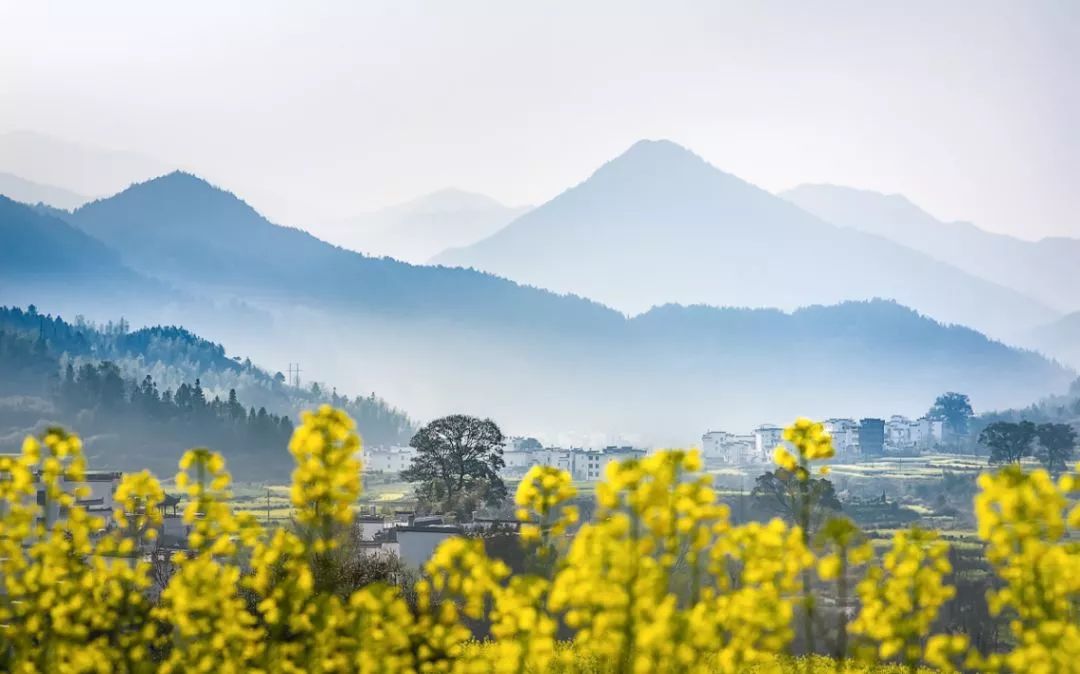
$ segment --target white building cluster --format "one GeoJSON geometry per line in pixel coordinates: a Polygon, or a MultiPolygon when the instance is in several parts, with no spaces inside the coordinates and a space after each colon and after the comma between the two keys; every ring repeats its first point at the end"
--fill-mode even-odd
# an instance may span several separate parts
{"type": "Polygon", "coordinates": [[[898,415],[893,415],[885,424],[885,435],[886,451],[900,452],[909,451],[926,451],[939,445],[944,441],[945,428],[943,420],[924,417],[914,420],[898,415]]]}
{"type": "Polygon", "coordinates": [[[615,460],[619,461],[631,458],[641,458],[647,454],[645,450],[628,447],[609,446],[601,450],[593,450],[577,448],[528,448],[517,442],[512,441],[503,454],[505,465],[503,472],[508,477],[521,476],[535,465],[555,467],[569,472],[575,480],[586,481],[595,481],[600,479],[605,465],[610,461],[615,460]]]}
{"type": "MultiPolygon", "coordinates": [[[[552,466],[569,472],[575,480],[593,481],[601,479],[604,466],[608,461],[643,457],[647,451],[626,446],[610,446],[600,450],[555,447],[547,448],[531,446],[520,438],[511,438],[503,452],[504,467],[503,474],[508,477],[518,477],[525,474],[534,465],[552,466]]],[[[397,473],[407,469],[418,452],[413,448],[406,446],[365,448],[362,457],[362,470],[366,473],[397,473]]]]}
{"type": "Polygon", "coordinates": [[[708,463],[719,463],[725,465],[741,465],[757,463],[761,462],[762,453],[758,446],[758,438],[756,434],[742,435],[721,431],[710,431],[702,436],[702,456],[708,463]]]}
{"type": "MultiPolygon", "coordinates": [[[[944,421],[925,417],[913,420],[900,415],[894,415],[887,420],[871,419],[832,418],[823,422],[824,429],[830,434],[837,457],[842,460],[852,461],[884,455],[907,454],[930,451],[947,441],[944,421]]],[[[773,450],[779,445],[784,444],[782,427],[764,423],[748,434],[709,430],[702,437],[702,456],[711,465],[739,466],[771,463],[773,450]]]]}

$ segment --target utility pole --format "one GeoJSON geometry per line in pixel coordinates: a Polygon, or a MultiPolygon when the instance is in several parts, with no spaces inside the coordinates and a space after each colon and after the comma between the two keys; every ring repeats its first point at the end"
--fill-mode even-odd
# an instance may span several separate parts
{"type": "Polygon", "coordinates": [[[270,523],[270,489],[271,488],[267,487],[266,492],[266,522],[268,526],[270,523]]]}

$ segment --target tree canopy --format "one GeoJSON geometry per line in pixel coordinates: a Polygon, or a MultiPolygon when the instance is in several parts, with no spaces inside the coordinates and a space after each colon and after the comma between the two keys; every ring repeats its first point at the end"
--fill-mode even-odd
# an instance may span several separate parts
{"type": "Polygon", "coordinates": [[[975,415],[969,398],[966,394],[954,392],[947,392],[937,397],[927,414],[928,417],[943,420],[954,437],[962,437],[968,434],[970,419],[975,415]]]}
{"type": "Polygon", "coordinates": [[[409,444],[418,451],[410,467],[402,473],[402,479],[417,483],[417,492],[422,508],[466,515],[481,504],[497,504],[505,498],[507,490],[498,472],[504,467],[503,455],[504,435],[492,420],[457,414],[437,419],[422,427],[413,437],[409,444]]]}
{"type": "Polygon", "coordinates": [[[837,498],[832,482],[824,478],[807,478],[805,494],[795,473],[782,468],[778,468],[773,471],[764,473],[757,478],[751,495],[762,508],[793,522],[798,521],[805,496],[809,510],[810,529],[816,529],[828,513],[841,510],[841,504],[837,498]]]}
{"type": "Polygon", "coordinates": [[[1051,474],[1059,474],[1067,470],[1073,458],[1077,442],[1077,433],[1074,427],[1065,423],[1045,423],[1039,425],[1036,430],[1039,445],[1036,449],[1035,454],[1051,474]]]}
{"type": "Polygon", "coordinates": [[[1024,420],[1019,422],[996,422],[988,426],[980,433],[979,442],[991,450],[989,461],[991,464],[1018,463],[1032,452],[1032,444],[1037,434],[1037,427],[1033,422],[1024,420]]]}

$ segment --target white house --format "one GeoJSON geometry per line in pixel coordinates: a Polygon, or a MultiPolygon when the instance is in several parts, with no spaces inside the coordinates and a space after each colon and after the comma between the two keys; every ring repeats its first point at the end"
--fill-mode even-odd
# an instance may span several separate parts
{"type": "Polygon", "coordinates": [[[378,447],[365,449],[361,456],[363,472],[386,473],[395,473],[408,469],[417,452],[414,448],[407,446],[393,446],[391,447],[378,447]]]}
{"type": "Polygon", "coordinates": [[[920,449],[929,450],[943,443],[945,432],[945,422],[941,419],[934,419],[926,417],[922,417],[916,422],[918,425],[916,443],[920,449]]]}
{"type": "Polygon", "coordinates": [[[902,415],[893,415],[885,423],[885,443],[887,448],[892,451],[909,451],[917,448],[921,425],[919,421],[914,421],[902,415]]]}
{"type": "Polygon", "coordinates": [[[503,452],[504,467],[504,471],[509,474],[521,474],[525,472],[538,461],[537,451],[509,449],[503,452]]]}
{"type": "Polygon", "coordinates": [[[824,429],[831,436],[834,449],[838,457],[848,459],[857,457],[859,453],[859,439],[858,435],[859,425],[855,420],[847,418],[833,418],[823,422],[824,429]]]}
{"type": "Polygon", "coordinates": [[[754,435],[740,435],[724,431],[710,431],[702,436],[702,456],[709,463],[720,463],[726,465],[742,465],[758,462],[763,459],[763,455],[757,451],[757,443],[754,435]]]}
{"type": "Polygon", "coordinates": [[[387,527],[387,523],[384,517],[375,515],[358,515],[353,518],[360,531],[360,540],[367,541],[372,541],[378,538],[387,527]]]}
{"type": "Polygon", "coordinates": [[[755,445],[755,450],[758,455],[764,457],[771,457],[775,448],[783,442],[783,429],[777,426],[769,424],[763,424],[755,429],[753,434],[755,445]]]}
{"type": "Polygon", "coordinates": [[[594,450],[573,450],[573,468],[571,472],[575,480],[590,481],[598,481],[602,476],[602,468],[604,464],[601,453],[594,450]]]}
{"type": "Polygon", "coordinates": [[[604,449],[600,458],[600,471],[603,472],[603,467],[612,461],[623,461],[633,459],[641,459],[645,457],[647,453],[645,449],[638,449],[628,446],[609,446],[604,449]]]}
{"type": "Polygon", "coordinates": [[[428,561],[439,544],[450,537],[463,534],[462,527],[451,525],[417,526],[399,526],[388,530],[387,535],[381,545],[381,549],[397,555],[405,565],[413,569],[419,569],[428,561]]]}

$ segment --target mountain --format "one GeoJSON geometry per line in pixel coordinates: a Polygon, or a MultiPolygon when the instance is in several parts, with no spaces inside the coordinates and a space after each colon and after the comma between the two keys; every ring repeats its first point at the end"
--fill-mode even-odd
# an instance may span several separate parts
{"type": "Polygon", "coordinates": [[[985,231],[970,223],[940,221],[901,195],[880,193],[838,186],[809,184],[797,187],[781,194],[783,198],[831,223],[879,235],[919,251],[986,280],[1015,289],[1059,311],[1080,311],[1080,295],[1075,290],[1080,287],[1080,240],[1059,237],[1030,241],[985,231]]]}
{"type": "Polygon", "coordinates": [[[135,274],[123,265],[118,254],[83,231],[54,216],[43,213],[0,194],[0,249],[0,275],[11,283],[19,278],[36,277],[46,279],[57,278],[84,281],[126,281],[136,278],[135,274]]]}
{"type": "Polygon", "coordinates": [[[45,185],[26,180],[10,173],[0,172],[0,195],[8,197],[13,200],[30,204],[43,203],[59,209],[72,209],[86,202],[88,198],[65,189],[49,185],[45,185]]]}
{"type": "Polygon", "coordinates": [[[31,131],[21,130],[0,134],[0,170],[37,183],[55,186],[75,193],[89,195],[111,194],[134,182],[163,172],[168,168],[157,161],[136,153],[112,150],[87,146],[31,131]]]}
{"type": "Polygon", "coordinates": [[[529,325],[534,315],[550,313],[585,326],[618,320],[617,314],[592,302],[576,298],[564,298],[536,289],[522,287],[475,272],[415,266],[386,258],[373,258],[326,243],[301,230],[272,224],[239,198],[187,173],[175,172],[133,186],[114,196],[87,204],[72,213],[71,222],[119,252],[127,265],[178,286],[229,293],[255,301],[292,300],[390,315],[403,313],[529,325]]]}
{"type": "Polygon", "coordinates": [[[0,195],[0,303],[21,304],[47,304],[67,312],[94,304],[109,312],[132,311],[154,307],[159,308],[181,299],[180,295],[167,285],[137,272],[125,264],[119,253],[57,215],[70,215],[42,205],[31,207],[0,195]]]}
{"type": "Polygon", "coordinates": [[[1020,293],[973,276],[919,252],[877,236],[832,225],[782,199],[711,166],[693,153],[669,141],[642,141],[596,171],[590,178],[524,215],[482,242],[441,254],[433,261],[450,266],[471,267],[560,292],[574,292],[633,314],[666,303],[786,308],[878,297],[890,298],[941,320],[967,325],[1006,338],[1030,326],[1053,319],[1054,312],[1020,293]]]}
{"type": "Polygon", "coordinates": [[[410,201],[319,229],[327,240],[343,247],[375,256],[387,256],[413,263],[424,263],[434,255],[448,248],[469,245],[492,234],[518,216],[527,211],[529,207],[510,207],[484,195],[448,188],[410,201]]]}
{"type": "Polygon", "coordinates": [[[1042,326],[1033,331],[1033,345],[1045,353],[1053,355],[1075,368],[1080,368],[1080,310],[1067,315],[1049,324],[1042,326]]]}
{"type": "MultiPolygon", "coordinates": [[[[645,442],[688,444],[707,427],[749,428],[764,421],[779,422],[800,414],[823,417],[922,413],[937,394],[946,390],[964,390],[982,407],[1008,407],[1066,388],[1074,373],[1037,355],[1005,346],[967,328],[944,325],[891,301],[852,302],[793,311],[666,305],[632,318],[592,301],[530,287],[473,270],[418,266],[343,250],[299,230],[274,225],[235,196],[190,174],[174,173],[136,185],[112,197],[87,204],[70,215],[70,222],[114,251],[136,272],[179,289],[191,297],[214,297],[224,308],[200,316],[197,299],[182,307],[182,325],[282,370],[301,361],[305,379],[330,380],[352,391],[374,391],[408,408],[420,421],[458,411],[493,417],[510,433],[538,436],[632,438],[645,442]],[[270,317],[264,321],[230,309],[234,300],[270,317]]],[[[142,312],[127,306],[123,315],[133,322],[147,323],[142,312]]],[[[83,308],[78,312],[101,317],[100,311],[83,308]]],[[[802,212],[779,200],[786,212],[802,212]]]]}

